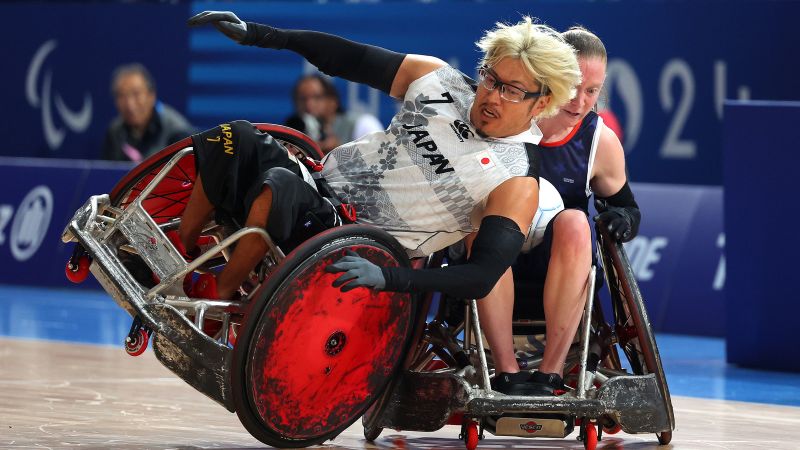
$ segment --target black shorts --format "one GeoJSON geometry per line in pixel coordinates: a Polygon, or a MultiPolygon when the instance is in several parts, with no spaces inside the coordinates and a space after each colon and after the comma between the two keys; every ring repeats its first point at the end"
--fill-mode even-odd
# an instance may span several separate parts
{"type": "MultiPolygon", "coordinates": [[[[553,237],[553,228],[556,216],[548,223],[541,243],[535,247],[527,254],[520,254],[513,266],[515,300],[514,307],[514,316],[530,319],[544,319],[543,300],[544,286],[551,256],[553,237]]],[[[598,267],[595,286],[597,290],[602,287],[603,277],[602,270],[598,267]]],[[[592,254],[592,264],[597,264],[594,250],[592,254]]]]}
{"type": "Polygon", "coordinates": [[[218,220],[231,222],[240,227],[245,224],[251,205],[267,184],[272,191],[272,205],[267,223],[267,231],[275,242],[281,243],[295,238],[298,233],[317,232],[319,227],[327,228],[336,225],[338,218],[333,205],[304,180],[299,164],[295,159],[290,157],[286,148],[266,133],[260,131],[249,122],[240,120],[225,124],[192,136],[195,154],[196,169],[202,178],[203,187],[210,202],[215,208],[218,220]]]}

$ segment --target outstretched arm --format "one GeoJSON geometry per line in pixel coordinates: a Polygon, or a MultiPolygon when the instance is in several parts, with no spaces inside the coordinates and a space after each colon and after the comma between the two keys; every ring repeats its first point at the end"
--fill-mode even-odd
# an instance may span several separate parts
{"type": "Polygon", "coordinates": [[[189,19],[189,25],[194,26],[212,24],[225,35],[243,45],[252,45],[266,48],[291,50],[301,55],[323,72],[329,75],[368,85],[399,98],[404,96],[409,84],[416,79],[446,64],[442,61],[432,57],[420,55],[408,55],[391,51],[383,48],[355,42],[333,35],[315,31],[282,29],[252,22],[244,22],[231,12],[205,11],[189,19]]]}

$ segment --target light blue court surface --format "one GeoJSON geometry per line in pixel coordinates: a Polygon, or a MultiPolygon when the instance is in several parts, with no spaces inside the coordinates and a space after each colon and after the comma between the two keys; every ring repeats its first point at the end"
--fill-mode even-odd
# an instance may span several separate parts
{"type": "MultiPolygon", "coordinates": [[[[131,318],[104,292],[76,288],[62,290],[0,285],[0,335],[18,338],[62,341],[121,346],[131,324],[131,318]]],[[[800,373],[769,372],[742,368],[725,363],[725,343],[723,339],[661,334],[656,336],[672,395],[800,406],[800,373]]]]}

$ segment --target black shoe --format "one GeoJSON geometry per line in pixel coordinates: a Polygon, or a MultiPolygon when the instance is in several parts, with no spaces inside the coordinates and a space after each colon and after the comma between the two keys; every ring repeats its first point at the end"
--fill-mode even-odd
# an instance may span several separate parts
{"type": "Polygon", "coordinates": [[[554,373],[545,373],[537,371],[530,375],[529,379],[530,391],[535,392],[527,395],[542,396],[555,396],[555,390],[563,390],[564,388],[562,377],[554,373]]]}
{"type": "Polygon", "coordinates": [[[493,390],[507,395],[513,395],[526,396],[535,395],[529,392],[531,387],[530,380],[530,373],[528,372],[508,373],[502,372],[495,375],[495,376],[491,381],[491,386],[493,390]]]}
{"type": "Polygon", "coordinates": [[[508,395],[531,396],[555,396],[555,390],[560,390],[564,388],[562,378],[557,374],[550,374],[537,371],[532,373],[527,372],[509,373],[499,373],[492,379],[491,384],[493,390],[508,395]]]}

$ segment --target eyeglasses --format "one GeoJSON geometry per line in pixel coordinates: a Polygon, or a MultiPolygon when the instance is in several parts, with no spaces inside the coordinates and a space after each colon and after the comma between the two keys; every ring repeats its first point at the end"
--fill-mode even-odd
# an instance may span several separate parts
{"type": "Polygon", "coordinates": [[[481,84],[488,90],[491,91],[498,87],[500,88],[500,97],[505,100],[514,103],[518,103],[524,100],[532,98],[536,98],[544,95],[543,90],[536,92],[529,92],[509,84],[499,81],[496,75],[493,71],[486,66],[482,66],[478,72],[481,84]]]}

